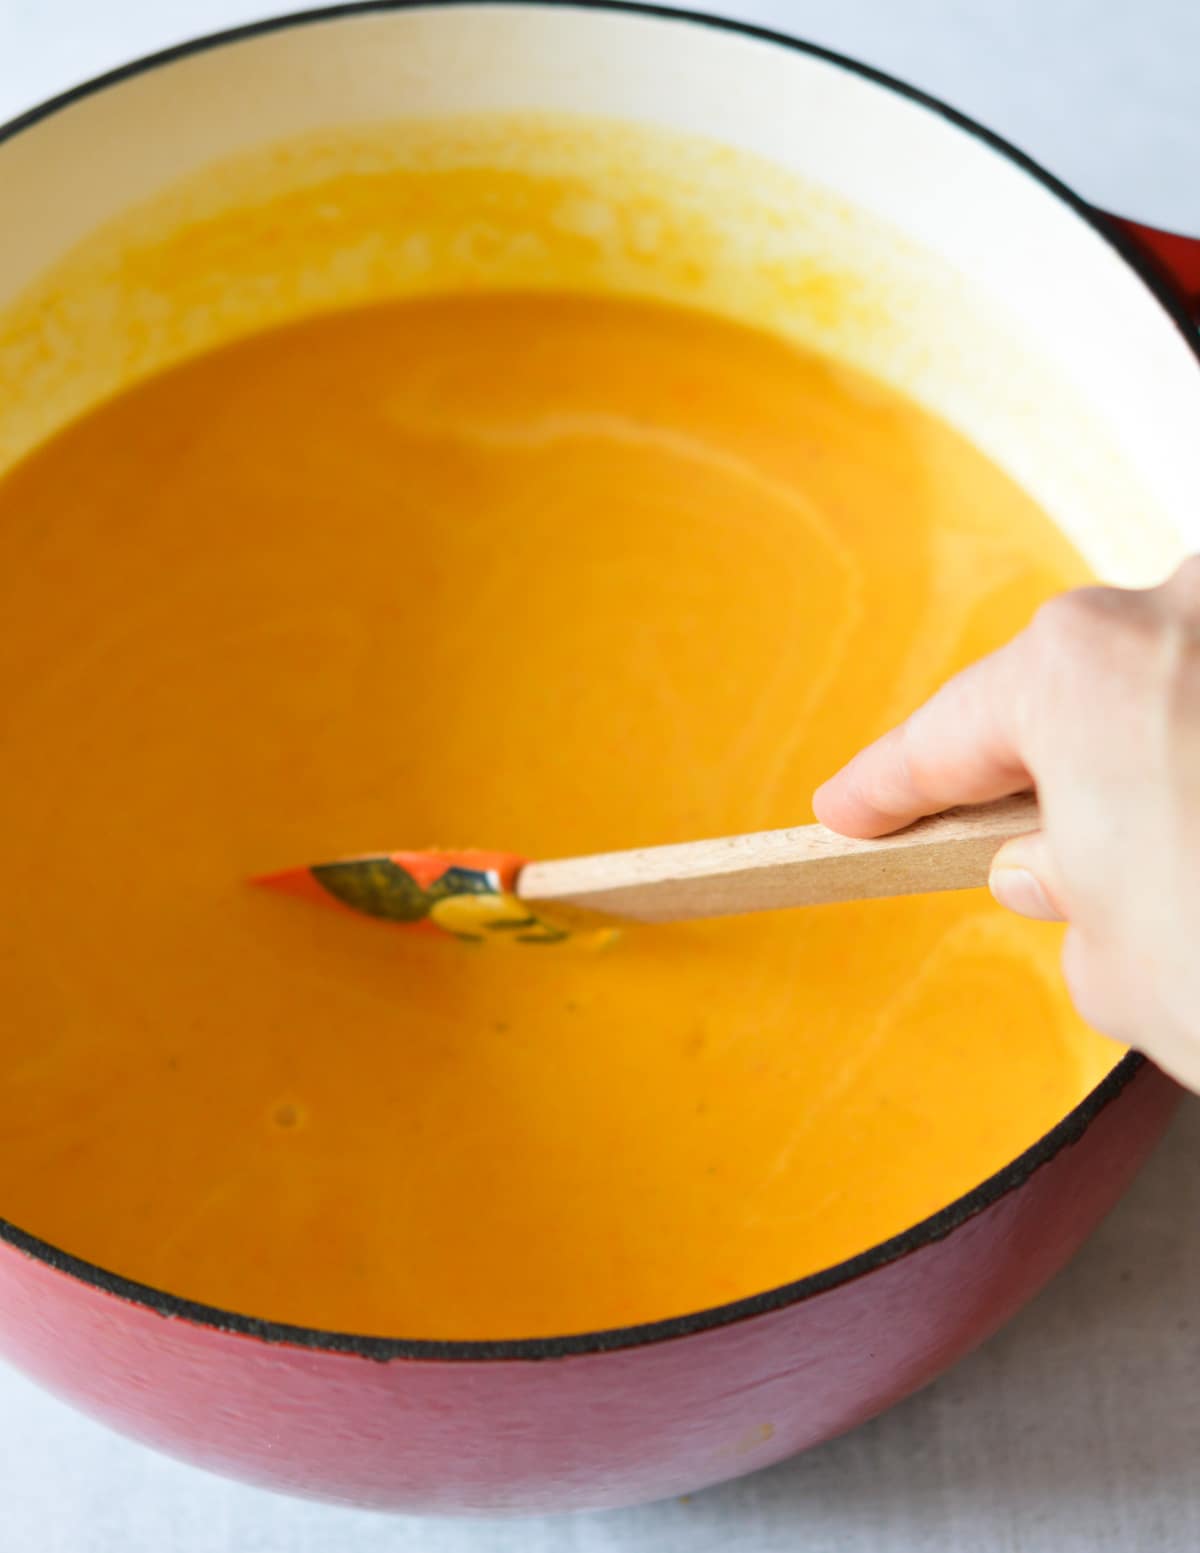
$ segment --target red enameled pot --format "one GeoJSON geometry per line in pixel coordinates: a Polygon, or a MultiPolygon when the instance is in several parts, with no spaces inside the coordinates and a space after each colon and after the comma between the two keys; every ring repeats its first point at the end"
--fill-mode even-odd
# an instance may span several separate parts
{"type": "MultiPolygon", "coordinates": [[[[943,106],[868,69],[785,38],[694,15],[604,4],[450,3],[362,6],[285,18],[172,50],[82,87],[0,130],[0,207],[7,213],[0,300],[14,296],[97,224],[204,162],[317,126],[436,111],[576,111],[711,137],[828,188],[964,279],[961,312],[949,285],[928,314],[909,265],[902,316],[923,333],[922,355],[867,362],[950,414],[1029,487],[1107,576],[1148,580],[1200,539],[1200,360],[1192,312],[1200,295],[1200,245],[1099,215],[1019,153],[943,106]],[[1017,348],[990,374],[991,353],[964,361],[963,341],[990,307],[1017,348]]],[[[946,1210],[843,1265],[728,1306],[640,1328],[516,1342],[438,1343],[303,1330],[204,1307],[112,1275],[0,1222],[0,1350],[44,1385],[130,1435],[199,1465],[298,1494],[394,1510],[500,1512],[615,1506],[680,1493],[771,1463],[852,1427],[923,1385],[993,1331],[1061,1267],[1120,1196],[1167,1124],[1177,1091],[1155,1068],[1132,1054],[1045,1137],[946,1210]]]]}

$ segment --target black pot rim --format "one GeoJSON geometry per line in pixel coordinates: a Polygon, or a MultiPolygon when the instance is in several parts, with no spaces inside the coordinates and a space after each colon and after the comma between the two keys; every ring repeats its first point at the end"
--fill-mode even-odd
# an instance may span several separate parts
{"type": "MultiPolygon", "coordinates": [[[[631,1349],[718,1328],[799,1303],[864,1276],[939,1240],[1019,1187],[1082,1134],[1146,1064],[1142,1056],[1128,1052],[1098,1086],[1046,1134],[994,1174],[943,1209],[849,1259],[795,1281],[732,1302],[654,1322],[567,1335],[505,1340],[429,1340],[362,1335],[269,1321],[196,1302],[123,1277],[69,1254],[0,1218],[0,1239],[16,1250],[101,1291],[166,1317],[269,1342],[384,1362],[396,1360],[479,1361],[545,1360],[631,1349]]],[[[1086,221],[1139,276],[1188,341],[1200,364],[1200,338],[1168,279],[1132,239],[1024,152],[942,101],[890,75],[831,50],[755,25],[635,0],[519,0],[524,6],[634,14],[748,37],[817,58],[893,91],[1004,155],[1086,221]]],[[[373,14],[513,3],[509,0],[359,0],[353,3],[290,13],[200,37],[132,61],[56,96],[0,126],[0,144],[79,101],[177,60],[259,36],[311,24],[373,14]]]]}

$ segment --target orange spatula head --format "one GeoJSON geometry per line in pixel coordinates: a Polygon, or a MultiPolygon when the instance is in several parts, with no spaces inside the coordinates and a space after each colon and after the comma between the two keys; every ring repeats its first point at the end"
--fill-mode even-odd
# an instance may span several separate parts
{"type": "Polygon", "coordinates": [[[445,932],[467,942],[557,943],[569,936],[566,930],[534,912],[515,895],[515,885],[525,860],[511,854],[479,851],[453,852],[418,851],[371,854],[259,876],[252,882],[317,903],[338,907],[422,932],[445,932]]]}

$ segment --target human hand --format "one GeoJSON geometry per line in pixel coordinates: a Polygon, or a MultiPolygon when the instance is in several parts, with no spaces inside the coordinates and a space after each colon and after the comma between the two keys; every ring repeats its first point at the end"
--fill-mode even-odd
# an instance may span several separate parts
{"type": "Polygon", "coordinates": [[[861,838],[887,834],[927,814],[1037,788],[1043,830],[1004,845],[992,867],[991,888],[1000,903],[1025,916],[1068,921],[1063,969],[1077,1009],[1093,1028],[1144,1051],[1181,1082],[1200,1092],[1200,557],[1187,561],[1165,585],[1144,592],[1088,587],[1051,600],[1015,640],[956,676],[904,723],[858,755],[814,796],[817,818],[836,831],[861,838]]]}

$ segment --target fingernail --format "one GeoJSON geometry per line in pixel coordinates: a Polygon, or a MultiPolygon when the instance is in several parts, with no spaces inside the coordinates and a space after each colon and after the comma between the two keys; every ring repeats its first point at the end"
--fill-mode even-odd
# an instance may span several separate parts
{"type": "Polygon", "coordinates": [[[1063,921],[1062,916],[1055,908],[1041,883],[1031,871],[1021,867],[1003,866],[993,870],[989,880],[989,887],[995,900],[1006,909],[1027,918],[1049,921],[1063,921]]]}

